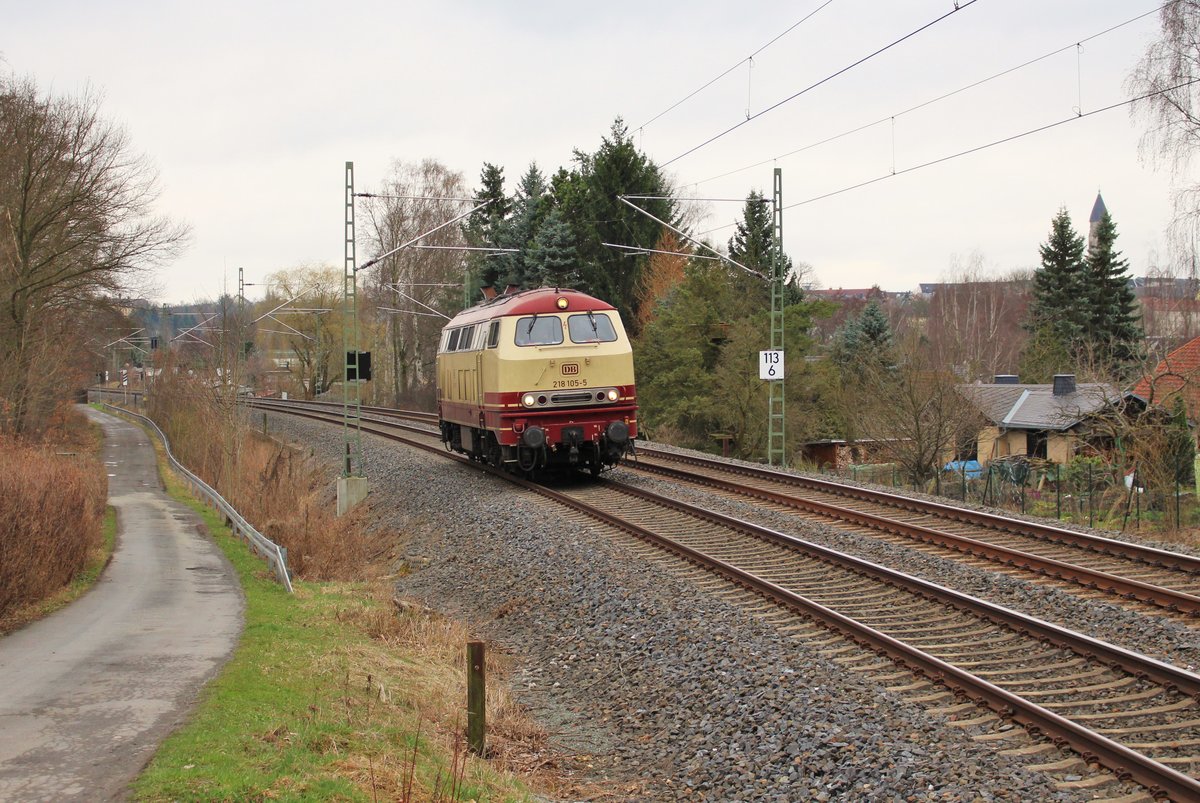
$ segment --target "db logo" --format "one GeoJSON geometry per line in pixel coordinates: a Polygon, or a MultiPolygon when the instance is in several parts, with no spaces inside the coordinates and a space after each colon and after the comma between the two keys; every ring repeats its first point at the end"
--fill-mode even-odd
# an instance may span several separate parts
{"type": "Polygon", "coordinates": [[[578,375],[580,370],[578,363],[564,363],[561,367],[561,371],[562,375],[578,375]]]}

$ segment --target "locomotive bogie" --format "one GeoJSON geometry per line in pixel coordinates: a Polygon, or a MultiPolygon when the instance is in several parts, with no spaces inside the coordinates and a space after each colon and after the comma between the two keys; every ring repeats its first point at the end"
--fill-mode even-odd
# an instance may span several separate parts
{"type": "Polygon", "coordinates": [[[631,451],[637,434],[636,401],[631,349],[616,309],[579,292],[545,288],[500,297],[463,312],[444,327],[438,351],[438,392],[442,437],[447,447],[500,467],[528,472],[547,466],[586,467],[596,474],[631,451]]]}

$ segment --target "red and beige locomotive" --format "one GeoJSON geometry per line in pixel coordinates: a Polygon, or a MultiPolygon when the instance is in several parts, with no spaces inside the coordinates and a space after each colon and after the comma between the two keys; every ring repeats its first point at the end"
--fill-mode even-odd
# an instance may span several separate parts
{"type": "Polygon", "coordinates": [[[636,401],[631,345],[615,307],[575,290],[543,288],[493,296],[457,315],[443,328],[437,354],[438,408],[442,438],[448,448],[506,470],[528,472],[549,467],[586,468],[596,475],[631,451],[637,434],[636,401]]]}

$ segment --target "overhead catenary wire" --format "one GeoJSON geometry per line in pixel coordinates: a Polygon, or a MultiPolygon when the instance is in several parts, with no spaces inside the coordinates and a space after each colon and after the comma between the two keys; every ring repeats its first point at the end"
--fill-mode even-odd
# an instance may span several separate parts
{"type": "Polygon", "coordinates": [[[447,197],[380,194],[367,192],[359,192],[352,194],[356,197],[374,199],[397,200],[418,200],[437,201],[460,202],[473,202],[477,203],[481,200],[477,198],[447,197]]]}
{"type": "Polygon", "coordinates": [[[600,245],[617,249],[625,250],[633,253],[625,254],[625,256],[632,256],[645,253],[654,254],[659,254],[684,257],[690,259],[696,259],[717,261],[721,261],[721,257],[702,255],[685,252],[671,251],[633,246],[604,242],[600,245]]]}
{"type": "Polygon", "coordinates": [[[817,13],[833,2],[833,0],[826,0],[824,3],[750,54],[684,97],[636,128],[635,130],[642,130],[695,96],[748,62],[752,63],[755,56],[761,53],[787,34],[805,22],[817,13]]]}
{"type": "Polygon", "coordinates": [[[1158,13],[1179,0],[1170,0],[1162,5],[1098,32],[1016,65],[871,122],[859,125],[820,140],[769,158],[684,185],[688,187],[698,187],[704,184],[764,166],[869,129],[930,106],[1058,55],[1127,26],[1144,18],[1158,13]]]}
{"type": "Polygon", "coordinates": [[[646,210],[634,204],[624,196],[618,195],[618,200],[641,214],[651,219],[692,243],[714,254],[721,260],[737,267],[748,273],[763,279],[768,279],[765,275],[738,262],[724,255],[704,242],[700,241],[678,228],[655,216],[646,210]]]}
{"type": "Polygon", "coordinates": [[[735,124],[662,164],[662,169],[720,139],[743,126],[796,99],[911,38],[921,33],[971,5],[975,4],[979,0],[956,0],[953,9],[899,38],[793,94],[779,101],[735,124]]]}
{"type": "MultiPolygon", "coordinates": [[[[783,209],[791,209],[813,203],[881,182],[887,179],[913,172],[1011,142],[1067,124],[1088,118],[1098,114],[1127,106],[1149,98],[1200,83],[1200,78],[1195,78],[1178,84],[1131,98],[1106,106],[1077,114],[1006,137],[909,167],[884,174],[880,176],[784,206],[783,209]]],[[[701,232],[698,236],[703,236],[735,225],[731,223],[701,232]]]]}

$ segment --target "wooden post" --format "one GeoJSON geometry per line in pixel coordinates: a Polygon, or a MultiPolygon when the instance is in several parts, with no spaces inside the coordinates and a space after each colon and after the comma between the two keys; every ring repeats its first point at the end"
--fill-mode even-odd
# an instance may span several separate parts
{"type": "Polygon", "coordinates": [[[485,655],[484,642],[468,642],[467,649],[467,715],[468,747],[472,753],[482,756],[485,751],[486,721],[485,704],[486,694],[485,655]]]}

